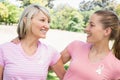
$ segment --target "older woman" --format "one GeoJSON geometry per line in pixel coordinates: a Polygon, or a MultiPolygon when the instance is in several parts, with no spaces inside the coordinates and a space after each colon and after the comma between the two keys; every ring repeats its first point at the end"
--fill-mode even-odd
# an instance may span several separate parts
{"type": "Polygon", "coordinates": [[[5,43],[1,45],[0,46],[0,80],[46,80],[47,75],[48,71],[48,68],[51,67],[51,69],[55,71],[59,78],[62,79],[65,72],[62,61],[60,58],[61,57],[59,53],[52,47],[39,41],[39,39],[47,37],[46,36],[46,34],[49,29],[49,27],[50,17],[48,12],[44,7],[34,4],[32,4],[25,8],[25,9],[23,12],[19,21],[18,28],[17,30],[20,41],[20,43],[16,44],[15,44],[11,42],[5,43]]]}

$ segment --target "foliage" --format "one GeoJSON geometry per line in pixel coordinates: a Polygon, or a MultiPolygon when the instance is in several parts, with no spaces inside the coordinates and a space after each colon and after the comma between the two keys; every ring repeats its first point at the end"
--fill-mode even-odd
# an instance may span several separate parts
{"type": "Polygon", "coordinates": [[[30,0],[23,0],[22,3],[23,3],[22,7],[26,6],[30,4],[30,0]]]}
{"type": "Polygon", "coordinates": [[[119,17],[120,19],[120,4],[118,5],[117,6],[115,10],[117,14],[119,17]]]}
{"type": "Polygon", "coordinates": [[[15,6],[16,5],[6,4],[6,6],[8,9],[9,13],[8,14],[8,18],[6,18],[6,23],[10,23],[8,24],[13,23],[17,23],[19,18],[21,9],[15,6]]]}
{"type": "MultiPolygon", "coordinates": [[[[59,80],[59,79],[53,71],[49,71],[48,73],[47,80],[59,80]]],[[[66,63],[64,67],[65,69],[66,70],[67,70],[69,66],[69,63],[70,62],[66,63]]]]}
{"type": "MultiPolygon", "coordinates": [[[[98,10],[105,9],[113,10],[114,12],[116,5],[116,4],[114,0],[94,0],[90,1],[92,0],[86,1],[85,0],[83,1],[79,4],[79,11],[81,11],[84,18],[84,20],[85,26],[84,27],[86,26],[89,19],[89,17],[93,12],[98,10]]],[[[118,9],[118,11],[119,11],[119,10],[118,9]]]]}
{"type": "Polygon", "coordinates": [[[7,2],[4,3],[4,4],[8,10],[7,16],[8,15],[5,19],[5,23],[8,24],[9,24],[12,23],[10,24],[17,23],[20,15],[21,9],[22,8],[19,8],[16,6],[7,2]]]}
{"type": "Polygon", "coordinates": [[[47,80],[59,80],[59,79],[53,71],[49,71],[48,73],[47,80]]]}
{"type": "Polygon", "coordinates": [[[52,8],[53,6],[53,5],[52,1],[55,1],[53,0],[23,0],[23,7],[28,5],[34,3],[40,4],[42,6],[52,8]]]}
{"type": "Polygon", "coordinates": [[[8,15],[8,10],[6,6],[1,2],[0,3],[0,22],[6,21],[5,20],[6,17],[7,19],[8,15]]]}
{"type": "Polygon", "coordinates": [[[87,23],[89,19],[89,16],[93,13],[92,9],[91,11],[85,11],[81,12],[84,18],[84,20],[83,20],[85,23],[84,29],[85,28],[87,23]]]}
{"type": "Polygon", "coordinates": [[[78,32],[76,31],[82,31],[82,29],[84,25],[83,19],[84,19],[80,12],[67,6],[63,6],[65,7],[61,6],[63,7],[58,8],[58,10],[51,11],[51,18],[52,16],[51,20],[52,18],[51,24],[51,28],[54,29],[58,29],[72,31],[78,32]]]}
{"type": "Polygon", "coordinates": [[[115,0],[94,0],[90,1],[92,0],[86,1],[85,0],[83,1],[79,4],[79,10],[82,11],[86,11],[95,10],[96,7],[100,7],[102,9],[107,9],[114,10],[115,6],[115,0]]]}

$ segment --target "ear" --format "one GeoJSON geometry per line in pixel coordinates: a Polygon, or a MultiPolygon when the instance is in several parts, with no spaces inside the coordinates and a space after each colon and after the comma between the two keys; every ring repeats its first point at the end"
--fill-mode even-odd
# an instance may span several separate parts
{"type": "Polygon", "coordinates": [[[111,34],[112,30],[110,27],[109,27],[105,29],[105,36],[107,36],[111,34]]]}

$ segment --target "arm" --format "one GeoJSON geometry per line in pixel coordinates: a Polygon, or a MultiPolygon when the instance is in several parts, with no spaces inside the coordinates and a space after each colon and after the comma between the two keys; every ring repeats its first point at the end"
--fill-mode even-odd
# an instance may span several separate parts
{"type": "Polygon", "coordinates": [[[51,67],[51,68],[57,75],[60,79],[61,80],[63,79],[65,72],[64,66],[61,58],[60,58],[57,63],[52,66],[51,67]]]}
{"type": "Polygon", "coordinates": [[[0,80],[3,80],[3,66],[0,66],[0,80]]]}
{"type": "Polygon", "coordinates": [[[71,58],[71,57],[67,49],[68,48],[64,49],[61,53],[62,58],[61,56],[63,63],[63,64],[67,63],[71,58]]]}

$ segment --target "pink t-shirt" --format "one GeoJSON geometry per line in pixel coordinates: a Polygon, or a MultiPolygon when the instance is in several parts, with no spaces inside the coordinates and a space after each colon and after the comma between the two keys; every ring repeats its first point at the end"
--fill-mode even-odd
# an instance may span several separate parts
{"type": "Polygon", "coordinates": [[[40,42],[38,42],[38,48],[35,54],[31,56],[26,55],[23,50],[21,46],[21,43],[17,44],[14,44],[10,42],[0,45],[0,66],[3,66],[4,68],[3,76],[3,80],[46,80],[47,75],[49,66],[51,66],[55,64],[58,60],[60,58],[60,54],[53,48],[52,47],[47,45],[40,42]]]}
{"type": "Polygon", "coordinates": [[[88,58],[88,55],[90,51],[90,46],[91,46],[90,44],[78,41],[74,41],[67,47],[69,54],[70,52],[71,58],[71,59],[69,67],[65,75],[63,80],[113,80],[113,79],[115,80],[120,79],[120,60],[117,59],[112,53],[111,51],[102,61],[95,63],[91,63],[88,58]]]}

